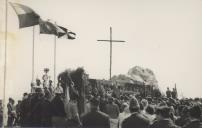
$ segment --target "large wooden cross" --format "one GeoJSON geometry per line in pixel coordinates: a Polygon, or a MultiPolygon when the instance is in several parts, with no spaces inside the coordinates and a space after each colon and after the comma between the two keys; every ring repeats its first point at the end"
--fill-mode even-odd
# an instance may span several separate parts
{"type": "Polygon", "coordinates": [[[111,75],[112,69],[112,42],[124,42],[126,41],[118,40],[112,40],[112,27],[110,27],[110,40],[98,40],[96,41],[101,41],[110,42],[110,79],[111,81],[111,77],[112,73],[111,75]]]}

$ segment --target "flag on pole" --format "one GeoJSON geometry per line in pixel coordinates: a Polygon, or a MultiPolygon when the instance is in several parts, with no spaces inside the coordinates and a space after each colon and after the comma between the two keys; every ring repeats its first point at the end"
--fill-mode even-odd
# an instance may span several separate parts
{"type": "Polygon", "coordinates": [[[10,1],[10,4],[13,8],[18,16],[19,22],[19,27],[21,28],[33,26],[39,24],[39,20],[40,16],[33,10],[27,6],[21,4],[15,3],[11,3],[10,1]]]}
{"type": "Polygon", "coordinates": [[[44,21],[40,19],[40,34],[50,34],[57,35],[57,29],[54,24],[48,21],[44,21]]]}
{"type": "Polygon", "coordinates": [[[60,26],[57,25],[52,23],[48,20],[49,21],[44,21],[40,19],[39,22],[40,20],[40,33],[43,34],[52,34],[58,36],[58,38],[62,37],[66,35],[68,39],[72,39],[71,40],[75,39],[76,34],[75,33],[68,30],[67,28],[60,26]]]}
{"type": "Polygon", "coordinates": [[[40,19],[40,33],[43,34],[52,34],[57,36],[60,37],[66,34],[65,28],[62,29],[59,25],[58,27],[57,25],[52,23],[48,20],[49,21],[44,21],[40,19]]]}
{"type": "Polygon", "coordinates": [[[65,35],[67,36],[67,39],[70,39],[72,40],[75,39],[76,35],[74,32],[71,32],[71,31],[61,26],[58,26],[59,28],[62,29],[64,32],[58,33],[58,38],[62,37],[63,36],[65,35]],[[65,33],[64,33],[65,32],[65,33]]]}
{"type": "Polygon", "coordinates": [[[76,38],[76,33],[70,31],[69,30],[67,35],[69,40],[70,39],[72,40],[76,38]]]}
{"type": "Polygon", "coordinates": [[[67,29],[61,26],[58,26],[59,28],[63,30],[63,32],[59,32],[58,34],[58,38],[63,37],[61,36],[67,35],[67,31],[69,31],[67,29]]]}

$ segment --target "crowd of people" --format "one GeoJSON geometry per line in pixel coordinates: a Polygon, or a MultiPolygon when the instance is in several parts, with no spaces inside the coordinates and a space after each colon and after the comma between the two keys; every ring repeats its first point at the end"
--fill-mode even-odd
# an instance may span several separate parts
{"type": "MultiPolygon", "coordinates": [[[[9,98],[9,103],[7,104],[8,112],[7,126],[10,127],[16,126],[29,127],[68,127],[101,128],[181,128],[201,128],[201,112],[202,100],[198,98],[192,99],[182,99],[172,98],[172,95],[167,95],[167,97],[145,97],[145,98],[138,96],[125,94],[120,96],[120,98],[114,97],[110,95],[100,96],[95,96],[91,95],[86,97],[85,106],[85,110],[83,113],[79,113],[77,105],[78,96],[76,94],[71,96],[69,102],[64,97],[62,88],[58,86],[54,91],[54,95],[52,99],[47,93],[46,94],[44,89],[40,88],[36,88],[35,92],[30,94],[24,93],[22,101],[18,101],[16,106],[15,101],[11,98],[9,98]]],[[[2,114],[2,108],[1,111],[2,114]]],[[[2,115],[1,118],[2,121],[2,115]]]]}
{"type": "MultiPolygon", "coordinates": [[[[69,100],[64,93],[65,92],[62,87],[58,85],[55,89],[53,86],[51,80],[42,83],[42,85],[38,78],[36,81],[36,85],[31,85],[32,89],[31,93],[24,93],[22,100],[19,100],[16,105],[13,98],[9,98],[9,101],[7,105],[7,118],[7,126],[10,127],[18,126],[21,127],[49,127],[86,128],[202,128],[202,123],[201,125],[202,117],[201,113],[202,103],[202,99],[199,98],[191,99],[186,98],[182,99],[177,99],[177,91],[175,87],[171,92],[168,87],[166,92],[166,96],[161,95],[161,96],[156,97],[136,95],[134,94],[120,93],[116,95],[112,92],[116,90],[111,90],[110,93],[104,93],[104,95],[100,95],[92,91],[92,93],[85,96],[84,112],[79,112],[78,102],[79,96],[78,92],[74,89],[74,83],[71,83],[69,90],[69,100]],[[45,85],[47,86],[40,86],[45,85]]],[[[3,116],[2,101],[0,101],[0,123],[2,127],[3,116]]],[[[110,92],[104,88],[102,91],[110,92]]],[[[43,79],[48,79],[43,77],[43,79]]]]}

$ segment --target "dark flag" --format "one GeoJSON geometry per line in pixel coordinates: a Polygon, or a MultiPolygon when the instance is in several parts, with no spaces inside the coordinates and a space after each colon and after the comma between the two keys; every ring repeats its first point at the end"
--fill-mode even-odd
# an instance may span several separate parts
{"type": "Polygon", "coordinates": [[[65,28],[61,26],[58,26],[59,28],[63,30],[63,32],[59,32],[58,34],[58,38],[63,37],[61,36],[67,35],[68,30],[65,28]]]}
{"type": "Polygon", "coordinates": [[[16,3],[11,3],[10,1],[10,4],[13,8],[18,16],[19,22],[19,27],[21,28],[33,26],[39,24],[39,18],[41,17],[30,8],[24,5],[16,3]]]}
{"type": "Polygon", "coordinates": [[[40,20],[40,34],[50,34],[57,35],[57,29],[54,24],[48,21],[44,21],[40,20]]]}
{"type": "Polygon", "coordinates": [[[70,39],[72,40],[76,38],[76,33],[70,31],[69,30],[67,35],[69,40],[70,39]]]}

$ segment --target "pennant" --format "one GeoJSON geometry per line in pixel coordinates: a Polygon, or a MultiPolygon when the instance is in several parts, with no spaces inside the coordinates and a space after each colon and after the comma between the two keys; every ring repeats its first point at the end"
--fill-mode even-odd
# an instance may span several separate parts
{"type": "Polygon", "coordinates": [[[39,18],[41,17],[30,8],[27,6],[21,4],[15,3],[11,3],[10,1],[10,5],[12,6],[16,13],[18,17],[19,21],[19,28],[21,28],[33,26],[39,24],[39,18]]]}

